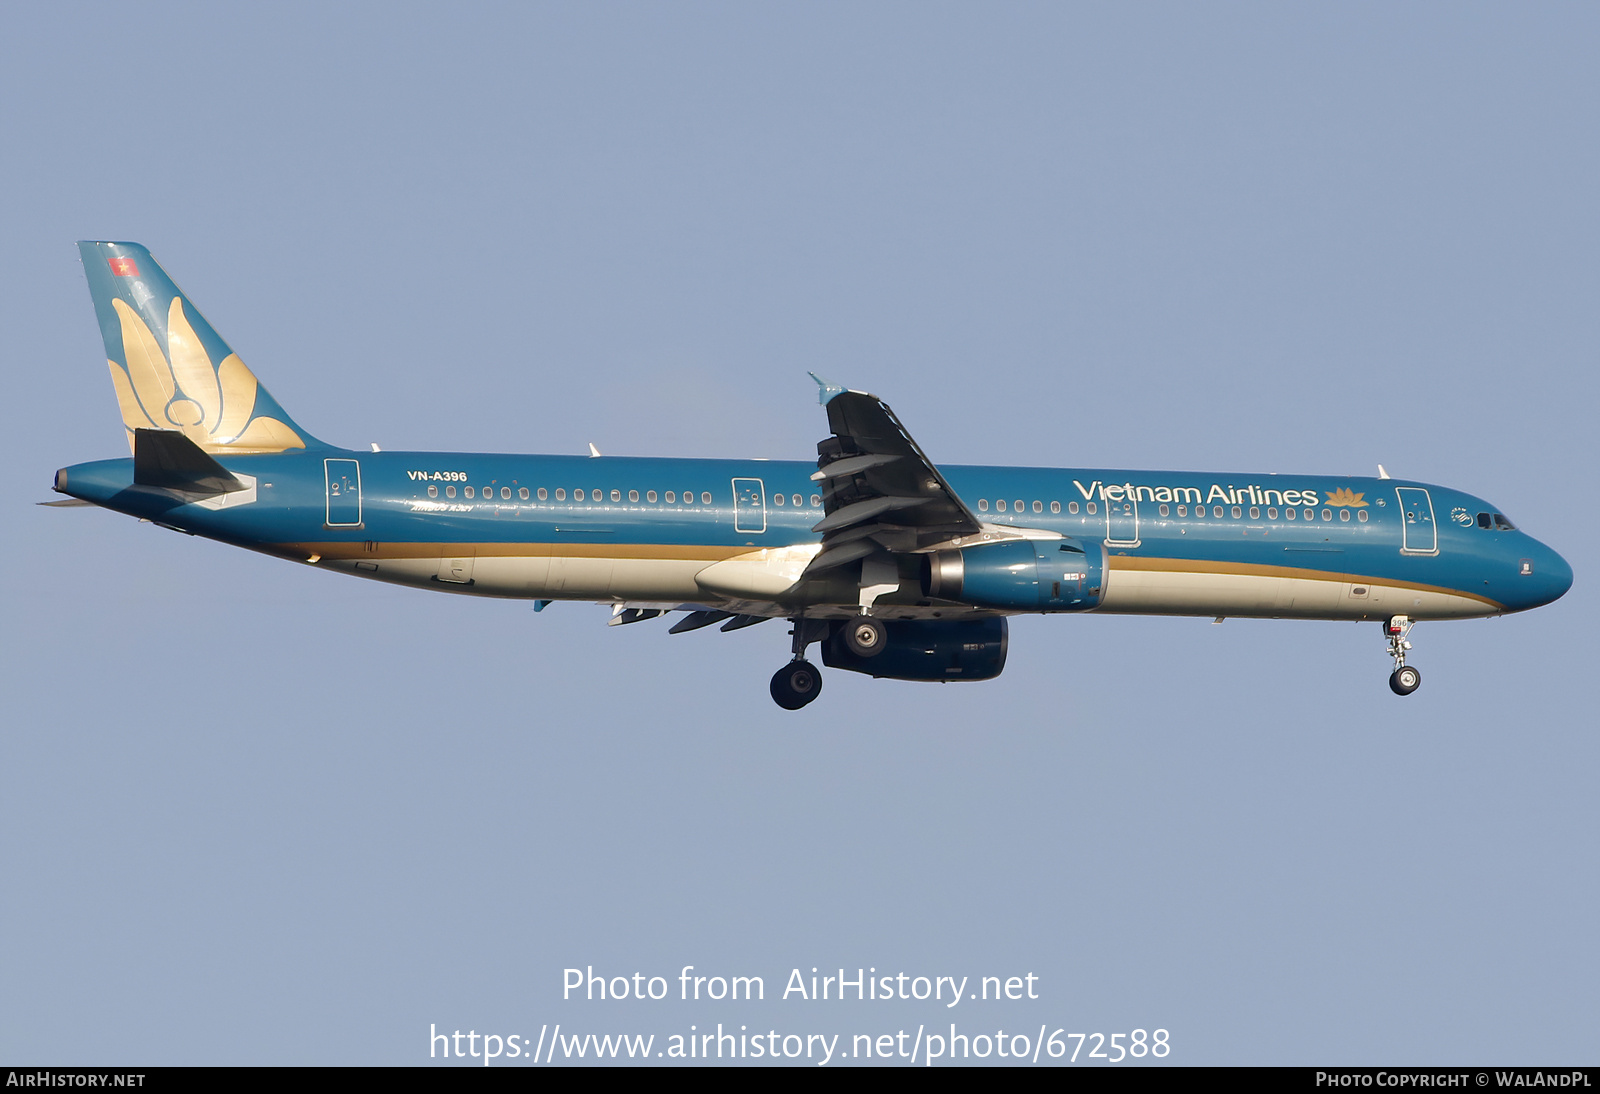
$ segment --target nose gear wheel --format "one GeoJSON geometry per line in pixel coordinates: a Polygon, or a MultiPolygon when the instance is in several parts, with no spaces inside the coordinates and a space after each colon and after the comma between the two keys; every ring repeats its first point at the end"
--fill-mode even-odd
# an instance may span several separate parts
{"type": "Polygon", "coordinates": [[[1406,665],[1406,654],[1412,647],[1407,637],[1414,623],[1407,616],[1397,615],[1389,619],[1384,625],[1389,654],[1394,662],[1395,668],[1389,679],[1389,686],[1394,693],[1402,696],[1411,694],[1420,686],[1421,674],[1417,669],[1406,665]]]}

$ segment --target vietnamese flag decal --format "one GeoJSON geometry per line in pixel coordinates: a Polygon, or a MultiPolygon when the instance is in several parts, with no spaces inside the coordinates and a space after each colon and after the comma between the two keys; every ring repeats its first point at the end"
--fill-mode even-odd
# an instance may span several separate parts
{"type": "Polygon", "coordinates": [[[112,273],[116,276],[138,276],[138,270],[135,262],[132,258],[124,257],[116,257],[108,259],[112,273]]]}

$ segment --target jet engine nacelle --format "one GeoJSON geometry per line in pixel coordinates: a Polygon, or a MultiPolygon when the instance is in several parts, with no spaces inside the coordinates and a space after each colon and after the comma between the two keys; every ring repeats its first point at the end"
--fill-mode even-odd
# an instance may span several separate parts
{"type": "Polygon", "coordinates": [[[924,592],[931,598],[958,601],[980,607],[1019,611],[1072,611],[1093,608],[1099,603],[1103,586],[1103,549],[1100,544],[1069,538],[1046,540],[1017,540],[936,552],[927,556],[924,574],[924,592]]]}
{"type": "Polygon", "coordinates": [[[992,617],[956,621],[884,620],[888,638],[882,650],[870,657],[861,657],[850,650],[843,638],[843,626],[836,627],[830,638],[821,644],[825,666],[868,674],[875,677],[914,681],[988,680],[1000,675],[1007,656],[1008,628],[1005,617],[992,617]]]}

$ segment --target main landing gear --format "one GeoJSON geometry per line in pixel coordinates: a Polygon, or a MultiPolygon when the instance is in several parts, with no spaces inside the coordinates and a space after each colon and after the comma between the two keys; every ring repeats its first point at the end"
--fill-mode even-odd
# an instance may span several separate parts
{"type": "Polygon", "coordinates": [[[1389,686],[1394,693],[1402,696],[1411,694],[1420,686],[1421,676],[1418,670],[1405,664],[1406,654],[1412,647],[1407,638],[1413,623],[1406,615],[1396,615],[1386,622],[1384,628],[1389,647],[1389,653],[1395,664],[1395,669],[1389,679],[1389,686]]]}
{"type": "Polygon", "coordinates": [[[844,641],[850,651],[860,657],[867,658],[880,654],[887,644],[887,630],[881,622],[864,614],[849,621],[843,632],[844,641]]]}
{"type": "Polygon", "coordinates": [[[822,683],[820,672],[810,663],[803,659],[795,659],[784,666],[771,678],[770,691],[775,702],[781,707],[788,710],[798,710],[810,703],[820,694],[822,683]]]}
{"type": "MultiPolygon", "coordinates": [[[[793,620],[793,659],[775,673],[770,683],[770,693],[777,704],[788,711],[801,709],[817,698],[822,688],[822,678],[818,669],[804,658],[805,647],[811,642],[825,640],[828,633],[827,621],[800,618],[793,620]]],[[[880,633],[879,650],[884,636],[881,625],[875,623],[880,633]]]]}

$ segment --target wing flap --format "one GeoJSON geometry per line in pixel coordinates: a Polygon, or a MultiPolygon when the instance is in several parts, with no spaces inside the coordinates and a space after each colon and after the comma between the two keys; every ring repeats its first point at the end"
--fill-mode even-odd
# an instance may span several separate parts
{"type": "Polygon", "coordinates": [[[885,551],[902,552],[922,550],[955,536],[978,534],[982,527],[976,515],[964,504],[885,403],[871,394],[829,387],[824,389],[831,436],[818,444],[819,470],[812,478],[822,484],[825,516],[812,530],[823,534],[823,550],[807,572],[836,567],[872,553],[860,547],[841,554],[844,545],[864,540],[885,551]]]}

